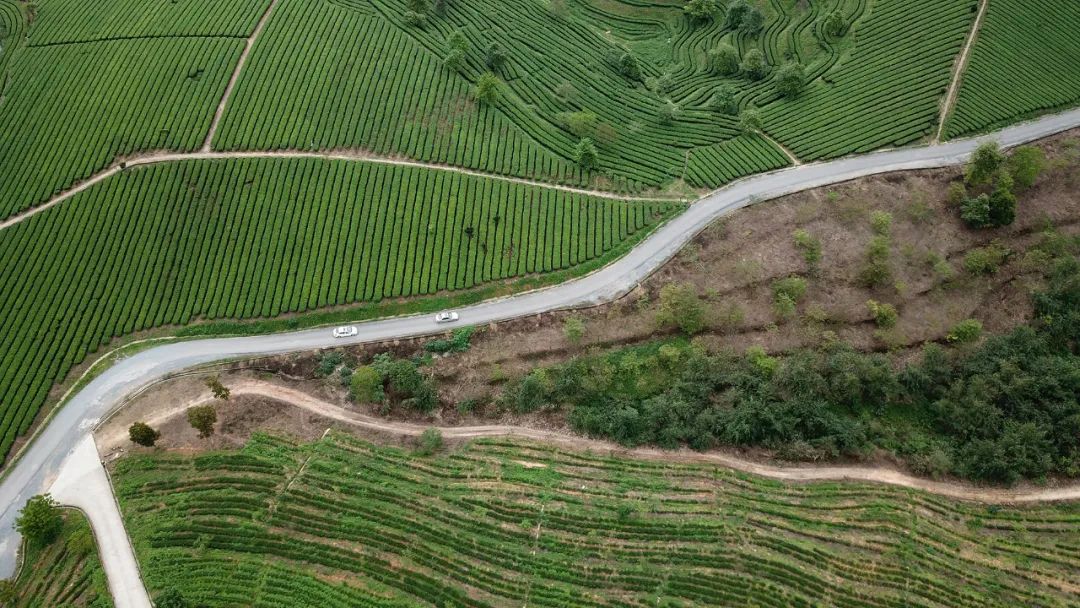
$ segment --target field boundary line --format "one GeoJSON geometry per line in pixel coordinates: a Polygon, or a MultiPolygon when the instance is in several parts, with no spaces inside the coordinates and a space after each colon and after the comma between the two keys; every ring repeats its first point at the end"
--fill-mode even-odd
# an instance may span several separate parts
{"type": "MultiPolygon", "coordinates": [[[[608,441],[592,439],[565,432],[544,430],[514,425],[436,426],[447,439],[469,440],[477,438],[510,436],[555,444],[581,450],[596,450],[619,457],[715,465],[767,478],[796,483],[843,481],[884,484],[925,492],[953,499],[994,504],[1013,504],[1080,500],[1080,484],[1017,490],[919,478],[889,467],[834,465],[809,465],[781,466],[754,461],[722,451],[701,452],[652,448],[627,448],[608,441]]],[[[359,428],[402,436],[417,437],[431,426],[387,420],[349,410],[301,391],[265,381],[246,379],[228,385],[232,395],[251,395],[272,399],[359,428]]],[[[187,401],[157,412],[145,421],[155,427],[181,414],[187,407],[214,400],[207,390],[187,401]]],[[[118,433],[105,439],[100,449],[107,450],[117,441],[123,440],[118,433]]]]}
{"type": "Polygon", "coordinates": [[[200,150],[209,151],[218,126],[236,83],[246,63],[247,58],[253,46],[280,0],[271,0],[270,4],[257,23],[252,33],[247,39],[243,50],[225,89],[215,113],[203,144],[200,150]]]}
{"type": "Polygon", "coordinates": [[[990,0],[980,0],[980,7],[964,47],[956,62],[949,88],[943,101],[940,113],[939,124],[933,142],[939,144],[944,133],[944,128],[948,117],[954,107],[959,90],[959,86],[970,57],[970,52],[974,45],[990,0]]]}
{"type": "Polygon", "coordinates": [[[60,193],[44,203],[24,210],[0,221],[0,230],[6,229],[64,201],[100,182],[121,172],[127,168],[193,160],[214,160],[271,158],[337,160],[409,167],[448,172],[589,196],[631,202],[670,202],[689,203],[691,199],[684,196],[660,195],[648,196],[626,195],[608,191],[596,190],[496,174],[491,174],[455,166],[368,154],[364,152],[345,150],[319,152],[295,150],[222,151],[201,150],[193,152],[161,152],[119,160],[105,169],[60,193]]]}

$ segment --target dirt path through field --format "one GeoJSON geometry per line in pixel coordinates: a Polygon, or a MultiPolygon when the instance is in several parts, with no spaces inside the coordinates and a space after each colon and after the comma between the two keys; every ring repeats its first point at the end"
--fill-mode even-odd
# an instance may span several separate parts
{"type": "MultiPolygon", "coordinates": [[[[936,481],[915,477],[891,468],[862,466],[818,466],[814,465],[781,467],[748,460],[729,454],[718,452],[703,453],[686,450],[670,451],[651,448],[625,448],[613,443],[560,432],[505,425],[438,427],[445,438],[462,440],[484,437],[512,436],[555,444],[576,450],[589,450],[621,456],[655,460],[714,464],[774,479],[796,482],[829,481],[851,481],[881,483],[919,490],[956,499],[992,503],[1029,503],[1080,499],[1080,485],[1046,488],[1003,489],[936,481]]],[[[268,398],[297,407],[322,417],[367,430],[402,436],[417,436],[431,426],[390,421],[352,411],[297,390],[267,382],[248,379],[228,384],[232,396],[248,395],[268,398]]],[[[97,446],[104,456],[130,445],[125,427],[107,421],[97,430],[97,446]]],[[[157,411],[143,421],[156,428],[178,416],[182,416],[188,407],[214,401],[208,390],[204,390],[189,400],[157,411]]]]}
{"type": "Polygon", "coordinates": [[[979,32],[983,18],[990,0],[980,0],[980,6],[971,30],[960,55],[957,60],[948,91],[942,105],[938,129],[933,140],[934,144],[941,141],[947,117],[954,107],[960,83],[970,55],[970,51],[979,32]]]}
{"type": "Polygon", "coordinates": [[[235,67],[213,117],[212,122],[202,147],[201,151],[210,151],[213,138],[215,134],[227,104],[231,97],[234,87],[242,72],[249,54],[270,16],[280,0],[272,0],[245,43],[244,49],[235,67]]]}

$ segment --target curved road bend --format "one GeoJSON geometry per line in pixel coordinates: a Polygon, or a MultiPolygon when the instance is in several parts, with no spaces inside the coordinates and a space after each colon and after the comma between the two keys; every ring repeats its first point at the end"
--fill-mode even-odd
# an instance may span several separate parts
{"type": "MultiPolygon", "coordinates": [[[[600,303],[624,294],[675,254],[686,243],[719,216],[754,202],[882,172],[940,167],[963,162],[980,142],[992,137],[1005,146],[1013,146],[1080,126],[1080,108],[1005,129],[982,138],[959,140],[928,146],[885,151],[820,163],[807,164],[740,180],[705,197],[649,236],[625,256],[592,274],[555,286],[459,309],[463,323],[476,324],[499,321],[562,308],[600,303]]],[[[15,570],[19,537],[12,527],[18,511],[29,497],[48,490],[65,458],[76,449],[89,430],[126,395],[156,379],[185,368],[227,358],[307,350],[435,333],[447,329],[436,325],[429,314],[364,322],[357,337],[335,341],[326,328],[259,336],[209,339],[181,342],[152,348],[120,361],[84,387],[53,418],[28,447],[0,485],[0,575],[9,578],[15,570]]],[[[81,449],[72,457],[79,459],[92,457],[81,449]]]]}

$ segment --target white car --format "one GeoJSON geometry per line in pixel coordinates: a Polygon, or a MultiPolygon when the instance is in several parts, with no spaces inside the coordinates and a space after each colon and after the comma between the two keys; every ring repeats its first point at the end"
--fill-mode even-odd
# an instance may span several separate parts
{"type": "Polygon", "coordinates": [[[458,321],[459,317],[458,313],[450,311],[444,311],[435,315],[435,323],[446,323],[458,321]]]}
{"type": "Polygon", "coordinates": [[[341,326],[333,329],[333,338],[343,338],[355,336],[358,334],[358,329],[354,326],[341,326]]]}

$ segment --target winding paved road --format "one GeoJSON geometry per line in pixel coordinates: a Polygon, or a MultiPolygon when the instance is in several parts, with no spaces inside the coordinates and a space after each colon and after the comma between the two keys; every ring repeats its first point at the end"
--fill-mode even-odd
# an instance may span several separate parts
{"type": "MultiPolygon", "coordinates": [[[[73,452],[73,460],[80,461],[93,457],[84,450],[75,451],[94,424],[127,395],[154,380],[181,369],[222,359],[313,349],[435,333],[447,329],[436,325],[429,314],[358,323],[359,335],[351,339],[334,340],[327,328],[259,336],[194,340],[155,347],[118,362],[79,391],[40,432],[0,485],[0,577],[14,573],[19,538],[12,526],[18,511],[29,497],[47,490],[56,478],[62,462],[73,452]]],[[[648,237],[624,257],[589,275],[559,285],[459,309],[463,323],[474,324],[505,320],[557,309],[601,303],[624,294],[669,259],[694,236],[720,216],[757,201],[882,172],[939,167],[962,163],[983,138],[880,152],[821,163],[806,164],[741,180],[705,197],[648,237]]],[[[990,136],[1008,147],[1080,126],[1080,108],[1002,130],[990,136]]],[[[98,536],[107,531],[94,528],[98,536]]]]}

